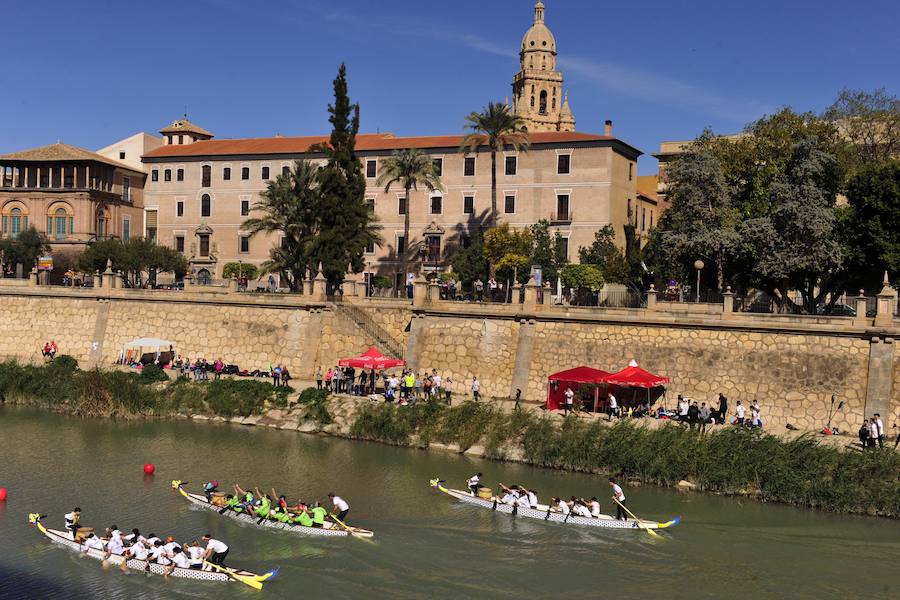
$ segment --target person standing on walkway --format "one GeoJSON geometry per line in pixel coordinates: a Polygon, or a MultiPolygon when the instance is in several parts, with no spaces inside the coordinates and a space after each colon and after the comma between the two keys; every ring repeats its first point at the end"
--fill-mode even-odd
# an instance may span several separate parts
{"type": "Polygon", "coordinates": [[[874,413],[874,421],[876,426],[877,436],[877,440],[879,447],[883,448],[884,446],[885,435],[884,424],[881,418],[879,413],[874,413]]]}
{"type": "Polygon", "coordinates": [[[322,366],[318,366],[316,372],[316,376],[317,390],[323,390],[323,373],[321,367],[322,366]]]}
{"type": "Polygon", "coordinates": [[[477,378],[477,376],[473,376],[472,388],[473,400],[478,401],[480,397],[480,383],[477,378]]]}
{"type": "Polygon", "coordinates": [[[879,437],[879,433],[877,424],[875,416],[869,421],[869,425],[870,431],[868,441],[868,446],[871,448],[875,448],[879,437]]]}
{"type": "Polygon", "coordinates": [[[452,377],[448,376],[443,379],[443,388],[445,397],[445,401],[448,406],[451,405],[452,399],[452,377]]]}
{"type": "Polygon", "coordinates": [[[627,515],[624,509],[625,501],[625,496],[622,489],[613,478],[609,478],[609,484],[613,492],[613,496],[612,497],[617,507],[616,519],[621,520],[626,520],[627,515]]]}
{"type": "Polygon", "coordinates": [[[868,419],[864,419],[863,423],[859,430],[858,435],[861,445],[863,451],[867,450],[868,444],[868,440],[870,432],[869,424],[868,419]]]}
{"type": "Polygon", "coordinates": [[[746,410],[739,399],[736,404],[736,424],[743,426],[746,420],[746,410]]]}
{"type": "Polygon", "coordinates": [[[727,417],[728,411],[728,402],[727,397],[723,394],[719,392],[718,405],[718,419],[721,424],[726,424],[727,417]]]}
{"type": "Polygon", "coordinates": [[[689,406],[688,411],[688,421],[690,429],[693,430],[696,426],[699,421],[699,408],[696,401],[692,401],[694,402],[689,406]]]}
{"type": "Polygon", "coordinates": [[[762,427],[762,422],[760,416],[761,410],[758,402],[755,398],[750,408],[751,412],[751,425],[755,427],[762,427]]]}
{"type": "Polygon", "coordinates": [[[572,387],[567,387],[564,393],[564,415],[568,415],[572,410],[574,398],[574,393],[571,388],[572,387]]]}
{"type": "Polygon", "coordinates": [[[710,418],[710,412],[705,402],[701,402],[699,410],[698,415],[700,426],[700,432],[704,433],[710,418]]]}
{"type": "Polygon", "coordinates": [[[619,409],[616,397],[615,397],[611,391],[607,394],[608,406],[608,412],[610,420],[615,417],[618,418],[619,414],[619,409]]]}

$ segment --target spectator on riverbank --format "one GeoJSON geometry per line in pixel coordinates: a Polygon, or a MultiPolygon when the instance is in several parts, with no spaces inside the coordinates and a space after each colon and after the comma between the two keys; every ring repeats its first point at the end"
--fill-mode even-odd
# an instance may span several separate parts
{"type": "Polygon", "coordinates": [[[480,383],[477,378],[477,376],[473,376],[472,388],[473,400],[478,401],[480,397],[480,383]]]}
{"type": "Polygon", "coordinates": [[[617,399],[610,390],[607,394],[607,406],[609,419],[618,418],[620,414],[620,410],[618,404],[617,399]]]}
{"type": "Polygon", "coordinates": [[[326,371],[325,376],[325,390],[332,391],[333,372],[330,366],[326,371]]]}
{"type": "Polygon", "coordinates": [[[359,376],[359,382],[355,391],[356,395],[366,395],[367,391],[368,374],[366,370],[362,369],[359,376]]]}
{"type": "Polygon", "coordinates": [[[740,425],[744,425],[746,421],[746,408],[742,404],[742,403],[739,399],[736,403],[735,414],[735,420],[736,424],[740,425]]]}
{"type": "Polygon", "coordinates": [[[879,437],[879,433],[878,426],[874,415],[869,421],[869,427],[868,448],[875,448],[879,437]]]}
{"type": "Polygon", "coordinates": [[[332,369],[332,391],[335,393],[341,393],[342,389],[343,374],[341,368],[337,366],[332,369]]]}
{"type": "Polygon", "coordinates": [[[288,383],[291,378],[288,368],[286,366],[282,366],[281,373],[281,387],[287,387],[288,383]]]}
{"type": "Polygon", "coordinates": [[[692,431],[696,426],[699,421],[699,407],[696,400],[691,403],[688,409],[687,414],[687,418],[689,426],[692,431]]]}
{"type": "Polygon", "coordinates": [[[687,422],[688,418],[688,413],[690,406],[689,401],[680,394],[679,394],[677,398],[678,406],[678,418],[679,422],[687,422]]]}
{"type": "MultiPolygon", "coordinates": [[[[448,375],[443,381],[443,388],[445,397],[445,401],[448,406],[450,406],[452,402],[452,378],[448,375]]],[[[897,437],[900,439],[900,436],[897,437]]]]}
{"type": "Polygon", "coordinates": [[[885,433],[884,426],[883,422],[879,413],[874,413],[874,422],[876,426],[875,428],[877,433],[877,440],[879,447],[883,448],[884,446],[885,433]]]}
{"type": "Polygon", "coordinates": [[[323,379],[324,375],[321,366],[317,366],[315,377],[316,378],[317,390],[323,390],[323,379]]]}
{"type": "Polygon", "coordinates": [[[484,293],[484,284],[479,278],[474,281],[473,286],[474,293],[476,301],[481,302],[483,301],[484,293]]]}
{"type": "Polygon", "coordinates": [[[564,406],[564,415],[568,415],[572,411],[574,400],[574,393],[571,387],[567,387],[564,393],[564,399],[565,397],[564,406]]]}
{"type": "Polygon", "coordinates": [[[861,445],[863,451],[867,450],[868,444],[868,440],[870,433],[870,429],[868,419],[864,419],[863,423],[859,430],[858,435],[861,445]]]}
{"type": "Polygon", "coordinates": [[[217,358],[214,364],[214,374],[215,372],[214,379],[219,380],[224,369],[224,364],[221,358],[217,358]]]}
{"type": "Polygon", "coordinates": [[[699,407],[698,415],[700,426],[700,432],[704,433],[710,418],[710,411],[705,402],[701,402],[700,409],[699,407]]]}
{"type": "Polygon", "coordinates": [[[719,423],[724,424],[727,422],[728,406],[728,400],[726,396],[720,392],[718,400],[718,419],[719,423]]]}
{"type": "Polygon", "coordinates": [[[751,406],[751,426],[762,428],[761,411],[758,401],[755,398],[751,406]]]}

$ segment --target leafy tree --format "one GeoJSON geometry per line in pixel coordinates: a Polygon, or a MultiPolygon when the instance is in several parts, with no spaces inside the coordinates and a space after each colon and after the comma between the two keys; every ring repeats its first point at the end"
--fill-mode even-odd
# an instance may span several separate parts
{"type": "Polygon", "coordinates": [[[358,274],[365,268],[364,253],[367,246],[381,241],[374,215],[365,202],[365,183],[361,163],[355,153],[355,142],[359,127],[359,104],[351,104],[348,94],[345,65],[341,64],[338,74],[334,81],[334,103],[328,106],[332,128],[329,145],[325,149],[329,161],[318,171],[318,178],[320,199],[318,216],[320,223],[318,234],[311,244],[310,255],[316,264],[321,264],[326,278],[331,286],[339,286],[348,270],[358,274]]]}
{"type": "Polygon", "coordinates": [[[183,253],[143,238],[132,238],[126,241],[118,239],[109,239],[95,242],[89,245],[78,259],[78,267],[82,272],[91,273],[96,271],[105,272],[108,260],[112,260],[112,270],[122,272],[124,286],[134,288],[143,288],[155,285],[158,273],[171,272],[178,278],[184,277],[189,267],[183,253]]]}
{"type": "MultiPolygon", "coordinates": [[[[565,248],[562,237],[558,231],[551,234],[549,221],[542,219],[530,227],[532,240],[532,248],[530,260],[530,265],[538,265],[542,266],[543,281],[555,281],[558,276],[559,269],[566,264],[565,248]]],[[[530,269],[526,272],[526,276],[530,276],[530,269]]]]}
{"type": "Polygon", "coordinates": [[[672,205],[661,217],[658,228],[652,234],[656,239],[653,246],[656,261],[667,275],[685,279],[691,272],[693,263],[698,259],[711,262],[716,272],[716,281],[719,289],[723,289],[726,272],[726,263],[737,253],[739,241],[736,229],[739,213],[733,206],[731,193],[720,161],[717,156],[699,143],[689,149],[670,165],[668,196],[672,205]]]}
{"type": "Polygon", "coordinates": [[[473,235],[467,245],[459,245],[449,258],[449,262],[454,272],[465,285],[471,285],[476,279],[483,278],[486,272],[487,263],[484,253],[484,237],[480,228],[476,228],[473,235]]]}
{"type": "Polygon", "coordinates": [[[900,156],[900,99],[887,93],[883,87],[872,92],[845,89],[841,91],[833,105],[823,114],[823,118],[834,123],[842,136],[849,142],[847,149],[850,171],[857,173],[869,165],[885,163],[900,156]]]}
{"type": "Polygon", "coordinates": [[[23,273],[29,273],[34,267],[39,257],[50,251],[50,247],[45,236],[33,226],[31,226],[14,237],[0,240],[0,253],[2,257],[3,270],[7,273],[15,273],[17,264],[22,264],[23,273]]]}
{"type": "Polygon", "coordinates": [[[615,242],[615,231],[612,225],[607,225],[595,232],[594,240],[591,245],[579,248],[579,261],[584,264],[594,264],[598,266],[607,282],[614,283],[627,284],[630,280],[630,269],[624,255],[615,242]]]}
{"type": "Polygon", "coordinates": [[[307,272],[315,273],[316,265],[312,249],[321,227],[319,210],[321,203],[317,180],[318,167],[307,161],[297,161],[288,174],[283,174],[268,182],[266,190],[261,193],[259,201],[254,204],[253,209],[259,216],[245,220],[241,227],[252,237],[260,233],[281,234],[282,244],[271,248],[269,259],[261,265],[261,273],[278,273],[294,293],[301,290],[303,278],[307,272]]]}
{"type": "Polygon", "coordinates": [[[742,225],[741,233],[753,246],[758,272],[767,282],[770,289],[779,293],[784,306],[788,291],[796,289],[801,291],[807,310],[812,312],[830,290],[821,285],[822,277],[840,267],[842,258],[840,245],[835,238],[834,194],[830,190],[830,176],[835,158],[819,149],[817,140],[811,138],[794,145],[792,157],[785,170],[772,184],[770,189],[772,210],[767,216],[749,220],[742,225]]]}
{"type": "Polygon", "coordinates": [[[514,229],[505,223],[486,231],[484,239],[484,257],[495,268],[497,277],[502,280],[513,280],[514,273],[521,284],[529,279],[529,269],[533,246],[533,237],[530,229],[514,229]]]}
{"type": "Polygon", "coordinates": [[[589,264],[568,264],[561,269],[560,274],[561,283],[566,287],[575,289],[578,303],[583,304],[587,303],[590,296],[601,289],[604,284],[604,278],[598,266],[589,264]]]}
{"type": "Polygon", "coordinates": [[[228,262],[223,267],[223,278],[228,279],[244,276],[251,280],[257,279],[259,276],[259,270],[254,264],[235,262],[228,262]]]}
{"type": "Polygon", "coordinates": [[[507,106],[500,103],[490,102],[482,112],[472,112],[466,118],[466,126],[471,132],[462,139],[460,150],[466,154],[473,152],[477,153],[482,146],[488,146],[491,156],[491,210],[489,226],[496,227],[498,221],[497,198],[497,153],[503,151],[508,147],[516,151],[526,152],[529,146],[528,135],[521,117],[511,112],[507,106]]]}
{"type": "Polygon", "coordinates": [[[849,270],[858,276],[854,281],[863,286],[880,281],[882,272],[886,269],[894,282],[900,275],[900,161],[895,160],[881,165],[875,164],[863,170],[851,179],[847,191],[849,206],[842,214],[847,223],[842,229],[847,232],[848,246],[846,250],[849,270]]]}
{"type": "Polygon", "coordinates": [[[378,185],[383,185],[387,194],[394,183],[399,184],[404,190],[405,195],[404,228],[404,247],[397,250],[401,259],[401,272],[405,277],[408,272],[409,251],[411,247],[410,228],[411,199],[410,190],[418,190],[420,186],[431,192],[437,189],[443,189],[434,166],[434,160],[428,155],[417,149],[394,150],[393,155],[382,162],[381,173],[377,180],[378,185]]]}

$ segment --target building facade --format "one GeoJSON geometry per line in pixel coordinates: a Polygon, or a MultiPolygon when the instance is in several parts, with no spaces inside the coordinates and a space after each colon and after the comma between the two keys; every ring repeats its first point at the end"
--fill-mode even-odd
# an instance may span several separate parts
{"type": "MultiPolygon", "coordinates": [[[[324,136],[210,140],[181,144],[165,144],[143,156],[149,174],[144,205],[148,222],[153,222],[159,241],[185,253],[200,281],[220,279],[224,264],[231,262],[259,264],[268,258],[270,248],[281,241],[271,236],[250,236],[240,227],[246,219],[257,215],[253,209],[266,185],[300,159],[323,164],[326,157],[312,148],[328,139],[324,136]]],[[[640,151],[609,135],[572,132],[532,132],[529,152],[506,151],[498,155],[498,209],[500,221],[523,228],[545,218],[567,240],[569,260],[577,261],[577,248],[590,244],[597,229],[611,223],[619,231],[638,201],[636,189],[636,164],[640,151]]],[[[462,243],[487,220],[491,207],[490,154],[487,149],[464,156],[458,149],[462,136],[398,137],[386,134],[359,134],[356,148],[367,182],[366,199],[382,226],[383,243],[366,252],[367,273],[390,275],[398,270],[397,248],[403,246],[404,190],[396,187],[387,192],[376,183],[382,161],[398,149],[417,148],[433,157],[444,190],[436,192],[412,191],[409,203],[412,245],[421,249],[416,270],[443,270],[449,250],[462,243]]]]}
{"type": "MultiPolygon", "coordinates": [[[[97,153],[63,143],[55,144],[0,156],[0,236],[12,239],[31,226],[47,236],[54,253],[69,251],[76,254],[89,242],[102,239],[141,236],[144,222],[142,205],[145,175],[141,169],[97,153]]],[[[135,148],[135,159],[139,158],[144,149],[135,148]]]]}

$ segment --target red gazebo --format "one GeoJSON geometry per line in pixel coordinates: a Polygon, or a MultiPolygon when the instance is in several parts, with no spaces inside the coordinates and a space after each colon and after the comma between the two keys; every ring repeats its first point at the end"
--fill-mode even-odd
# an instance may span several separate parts
{"type": "MultiPolygon", "coordinates": [[[[581,366],[552,374],[548,378],[548,389],[546,405],[547,410],[558,410],[561,403],[564,403],[564,395],[566,387],[573,387],[573,392],[583,384],[599,385],[605,382],[605,378],[609,376],[608,372],[586,366],[581,366]]],[[[594,410],[596,411],[599,398],[599,386],[594,391],[594,410]]]]}
{"type": "Polygon", "coordinates": [[[632,388],[631,402],[637,404],[637,389],[647,389],[647,403],[651,404],[666,393],[663,386],[672,380],[668,377],[662,376],[651,373],[639,367],[636,362],[632,361],[629,366],[616,373],[610,375],[604,380],[607,384],[621,389],[626,388],[632,388]]]}
{"type": "Polygon", "coordinates": [[[373,346],[368,349],[365,353],[354,357],[342,359],[338,361],[339,366],[378,370],[404,366],[407,364],[405,360],[388,357],[382,354],[373,346]]]}

